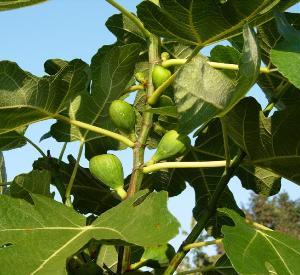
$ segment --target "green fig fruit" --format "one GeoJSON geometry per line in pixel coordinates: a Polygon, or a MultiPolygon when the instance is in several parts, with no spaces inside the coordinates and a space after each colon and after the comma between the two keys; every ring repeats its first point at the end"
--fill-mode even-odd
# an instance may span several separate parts
{"type": "Polygon", "coordinates": [[[155,153],[147,164],[148,165],[150,165],[158,162],[162,160],[184,154],[186,150],[190,147],[191,141],[189,137],[188,136],[179,134],[176,130],[171,130],[166,133],[162,138],[159,143],[157,149],[155,153]]]}
{"type": "Polygon", "coordinates": [[[101,155],[95,156],[89,160],[89,169],[93,176],[102,182],[109,187],[115,190],[122,199],[126,198],[127,194],[124,188],[124,176],[122,164],[120,160],[115,155],[111,154],[105,154],[101,155]]]}
{"type": "Polygon", "coordinates": [[[134,128],[135,128],[136,116],[134,109],[130,104],[122,100],[114,100],[111,104],[109,108],[109,115],[111,119],[115,125],[117,127],[122,131],[129,133],[133,132],[134,128]]]}
{"type": "Polygon", "coordinates": [[[156,89],[160,86],[171,76],[171,72],[167,69],[159,65],[156,65],[153,69],[152,74],[152,78],[153,84],[156,89]]]}

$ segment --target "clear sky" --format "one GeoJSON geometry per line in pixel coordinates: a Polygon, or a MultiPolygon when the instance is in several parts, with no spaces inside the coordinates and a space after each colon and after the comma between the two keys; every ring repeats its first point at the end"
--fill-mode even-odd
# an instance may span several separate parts
{"type": "MultiPolygon", "coordinates": [[[[104,25],[107,18],[118,11],[111,7],[103,0],[51,0],[43,4],[27,8],[0,13],[0,35],[1,39],[0,48],[0,60],[9,60],[17,62],[23,69],[38,75],[43,75],[43,62],[51,58],[60,58],[68,60],[80,58],[89,63],[92,57],[102,45],[113,43],[115,39],[109,32],[104,25]]],[[[7,167],[8,178],[12,179],[17,174],[28,172],[32,169],[32,162],[40,155],[29,145],[22,148],[4,153],[7,167]]],[[[169,209],[179,218],[184,230],[189,230],[191,218],[191,212],[194,202],[194,197],[192,188],[188,188],[183,194],[170,200],[169,209]]],[[[52,122],[47,121],[30,126],[27,135],[34,141],[38,143],[41,136],[48,131],[52,122]]],[[[248,204],[249,192],[242,188],[238,180],[234,179],[230,184],[230,188],[232,189],[239,204],[248,204]]],[[[44,151],[50,148],[52,156],[58,156],[62,145],[50,139],[39,144],[44,151]]],[[[300,197],[300,188],[295,185],[284,180],[282,190],[286,190],[294,200],[300,197]]],[[[130,150],[118,153],[123,162],[126,173],[130,173],[131,165],[130,150]]],[[[119,0],[118,2],[133,11],[140,1],[134,0],[119,0]]],[[[68,146],[67,154],[77,154],[78,144],[74,143],[68,146]]],[[[263,96],[259,92],[258,88],[254,88],[250,93],[263,100],[263,96]]],[[[83,160],[81,164],[86,167],[87,161],[83,160]]],[[[175,241],[177,245],[180,238],[175,241]]],[[[299,13],[299,5],[296,9],[299,13]]]]}

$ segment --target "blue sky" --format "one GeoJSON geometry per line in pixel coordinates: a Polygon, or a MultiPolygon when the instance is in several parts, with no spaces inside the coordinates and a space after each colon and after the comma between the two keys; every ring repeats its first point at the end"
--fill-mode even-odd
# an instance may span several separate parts
{"type": "MultiPolygon", "coordinates": [[[[0,35],[1,39],[0,48],[0,60],[9,60],[17,62],[24,69],[38,75],[43,75],[43,62],[51,58],[60,58],[68,60],[80,58],[89,63],[92,57],[102,45],[113,43],[114,38],[104,26],[106,19],[117,11],[103,0],[50,0],[44,4],[17,10],[0,13],[0,35]]],[[[30,171],[32,167],[32,161],[40,156],[29,144],[20,149],[4,152],[9,180],[18,174],[30,171]]],[[[189,187],[183,194],[170,200],[169,209],[177,216],[185,230],[189,230],[191,218],[191,212],[194,202],[194,196],[192,191],[189,187]]],[[[33,140],[38,143],[41,136],[48,131],[51,121],[30,125],[27,135],[33,140]]],[[[233,178],[230,187],[234,193],[239,204],[247,204],[249,192],[242,188],[238,180],[233,178]]],[[[44,151],[50,149],[53,156],[58,156],[62,145],[52,140],[47,140],[39,144],[44,151]]],[[[294,200],[300,197],[300,189],[294,184],[284,181],[282,190],[286,190],[294,200]]],[[[131,151],[123,151],[119,155],[124,164],[125,172],[129,173],[131,166],[131,151]]],[[[138,0],[119,0],[118,2],[134,12],[138,0]]],[[[77,154],[78,144],[74,143],[68,146],[67,154],[77,154]]],[[[250,93],[264,100],[258,89],[254,88],[250,93]]],[[[87,166],[87,161],[83,160],[82,165],[87,166]]],[[[179,238],[174,242],[178,245],[179,238]]],[[[299,5],[297,8],[299,13],[299,5]]]]}

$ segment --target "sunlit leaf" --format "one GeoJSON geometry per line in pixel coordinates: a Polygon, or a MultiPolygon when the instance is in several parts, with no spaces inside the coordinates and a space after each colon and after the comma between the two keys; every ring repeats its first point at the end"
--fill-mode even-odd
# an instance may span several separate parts
{"type": "Polygon", "coordinates": [[[233,221],[235,225],[233,226],[224,226],[222,229],[224,236],[223,242],[226,253],[238,274],[298,274],[300,271],[299,254],[300,256],[300,241],[282,233],[269,230],[257,229],[250,226],[239,215],[228,209],[221,209],[220,211],[230,217],[233,221]]]}
{"type": "Polygon", "coordinates": [[[298,31],[293,27],[289,23],[284,15],[277,13],[276,19],[279,32],[284,38],[284,41],[278,43],[274,49],[272,49],[270,54],[272,63],[278,68],[279,72],[283,74],[287,78],[288,78],[291,83],[300,89],[300,76],[299,72],[300,62],[300,31],[298,31]]]}
{"type": "Polygon", "coordinates": [[[22,200],[0,195],[0,206],[1,226],[0,243],[1,273],[6,274],[16,275],[23,274],[65,274],[66,258],[74,253],[84,245],[92,238],[105,242],[120,244],[125,243],[143,246],[151,246],[165,243],[177,234],[179,225],[175,218],[168,212],[166,203],[167,197],[166,192],[152,193],[145,197],[146,192],[141,192],[100,216],[90,225],[86,227],[86,219],[72,209],[50,199],[36,195],[32,195],[34,206],[22,200]]]}

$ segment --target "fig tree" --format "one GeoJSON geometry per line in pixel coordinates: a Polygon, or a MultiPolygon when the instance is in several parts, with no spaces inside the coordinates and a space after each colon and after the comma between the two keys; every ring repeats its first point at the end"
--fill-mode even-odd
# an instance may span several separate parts
{"type": "Polygon", "coordinates": [[[122,164],[120,160],[115,155],[111,154],[105,154],[101,155],[95,156],[89,160],[89,169],[93,176],[102,182],[109,187],[115,190],[122,199],[126,198],[127,194],[124,188],[124,176],[122,164]]]}

